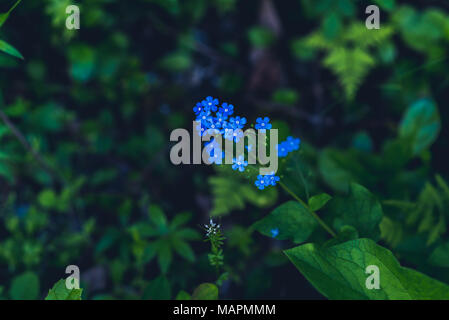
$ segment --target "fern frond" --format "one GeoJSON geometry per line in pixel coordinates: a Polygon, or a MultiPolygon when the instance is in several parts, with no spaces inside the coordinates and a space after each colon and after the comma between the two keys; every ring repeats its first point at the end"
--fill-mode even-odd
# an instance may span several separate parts
{"type": "Polygon", "coordinates": [[[395,247],[402,241],[404,233],[404,229],[401,223],[393,220],[386,216],[384,216],[379,226],[380,228],[381,234],[381,238],[393,248],[395,247]]]}
{"type": "Polygon", "coordinates": [[[432,244],[438,240],[446,231],[446,224],[444,216],[441,213],[437,224],[434,226],[433,227],[430,231],[427,242],[426,241],[427,246],[431,245],[432,244]]]}
{"type": "Polygon", "coordinates": [[[324,65],[331,69],[338,77],[344,89],[347,98],[350,99],[354,98],[357,89],[360,84],[375,62],[373,58],[367,52],[362,49],[358,48],[349,49],[344,47],[336,47],[330,51],[328,56],[324,59],[324,65]]]}
{"type": "Polygon", "coordinates": [[[306,47],[310,49],[322,49],[331,50],[334,45],[334,43],[325,38],[320,32],[315,32],[303,39],[303,45],[306,47]]]}
{"type": "MultiPolygon", "coordinates": [[[[444,194],[444,198],[448,201],[449,201],[449,186],[448,186],[440,175],[436,175],[436,180],[439,187],[443,193],[444,194]]],[[[449,206],[449,203],[448,204],[449,206]]]]}
{"type": "Polygon", "coordinates": [[[328,52],[322,63],[334,72],[337,76],[344,89],[345,93],[347,99],[352,100],[358,88],[363,80],[370,70],[375,64],[375,60],[368,50],[373,47],[384,44],[393,35],[393,28],[389,26],[383,26],[378,30],[368,30],[364,24],[359,23],[355,23],[347,27],[338,38],[332,41],[326,38],[319,32],[315,32],[304,38],[302,44],[306,48],[316,50],[322,50],[328,52]]]}
{"type": "Polygon", "coordinates": [[[382,25],[382,28],[374,30],[367,29],[365,25],[360,23],[354,23],[349,27],[347,31],[342,34],[342,43],[346,43],[350,42],[357,48],[364,49],[385,43],[392,35],[394,31],[392,27],[382,25]]]}
{"type": "Polygon", "coordinates": [[[211,212],[211,216],[215,216],[224,215],[230,213],[231,211],[244,209],[247,203],[254,205],[261,208],[269,206],[275,203],[277,199],[277,190],[273,188],[261,191],[257,189],[251,181],[234,172],[231,169],[221,168],[219,170],[217,166],[218,176],[209,178],[209,185],[211,186],[213,198],[213,207],[211,212]]]}

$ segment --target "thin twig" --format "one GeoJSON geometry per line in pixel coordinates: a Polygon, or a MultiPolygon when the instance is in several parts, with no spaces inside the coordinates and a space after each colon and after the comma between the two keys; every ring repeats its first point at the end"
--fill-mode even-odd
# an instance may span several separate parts
{"type": "Polygon", "coordinates": [[[310,209],[308,205],[293,192],[282,182],[279,182],[279,185],[296,200],[300,203],[325,230],[333,237],[336,238],[337,236],[333,230],[313,211],[310,209]]]}
{"type": "Polygon", "coordinates": [[[266,101],[258,99],[252,96],[248,96],[247,99],[248,101],[265,109],[272,111],[280,111],[285,113],[291,116],[296,118],[305,120],[313,124],[317,124],[331,126],[334,124],[334,120],[328,117],[324,117],[319,114],[310,114],[301,110],[297,107],[293,106],[289,106],[277,103],[271,102],[266,101]]]}
{"type": "Polygon", "coordinates": [[[47,161],[31,146],[24,136],[20,131],[12,122],[6,114],[0,108],[0,117],[6,126],[10,129],[13,134],[19,141],[27,151],[31,153],[33,157],[40,165],[46,171],[52,176],[57,179],[64,183],[65,183],[64,177],[58,173],[55,169],[51,167],[47,161]]]}

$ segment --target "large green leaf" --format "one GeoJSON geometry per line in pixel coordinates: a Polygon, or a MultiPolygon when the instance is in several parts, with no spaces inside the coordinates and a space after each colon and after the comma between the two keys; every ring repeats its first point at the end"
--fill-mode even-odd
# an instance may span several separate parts
{"type": "Polygon", "coordinates": [[[66,286],[66,280],[64,279],[60,279],[49,291],[49,292],[45,300],[81,300],[82,289],[68,289],[66,286]]]}
{"type": "Polygon", "coordinates": [[[12,299],[17,300],[34,300],[38,298],[40,287],[39,278],[35,273],[31,272],[27,272],[15,277],[12,281],[10,290],[9,292],[12,299]]]}
{"type": "Polygon", "coordinates": [[[321,248],[317,245],[311,243],[296,247],[285,251],[286,255],[300,271],[313,285],[316,289],[329,299],[382,299],[397,300],[420,299],[449,299],[449,286],[409,268],[401,267],[391,251],[378,245],[370,239],[357,239],[327,248],[321,248]],[[379,268],[380,282],[380,289],[367,289],[365,283],[368,276],[365,269],[372,264],[379,268]]]}
{"type": "Polygon", "coordinates": [[[0,51],[2,51],[18,58],[23,59],[25,59],[24,58],[20,52],[12,46],[6,42],[2,40],[0,40],[0,51]]]}
{"type": "Polygon", "coordinates": [[[401,122],[399,132],[400,137],[403,138],[409,139],[412,145],[414,155],[417,155],[429,147],[437,138],[441,128],[440,116],[436,104],[432,101],[428,99],[421,99],[410,106],[407,110],[401,122]]]}
{"type": "Polygon", "coordinates": [[[297,243],[306,241],[317,226],[317,222],[306,209],[300,203],[293,201],[289,201],[276,208],[274,211],[264,218],[254,224],[254,228],[261,233],[267,236],[274,237],[281,240],[285,240],[290,239],[297,243]]]}
{"type": "Polygon", "coordinates": [[[361,237],[368,237],[377,240],[380,235],[379,225],[383,216],[382,207],[376,198],[364,187],[354,183],[350,183],[348,196],[334,198],[329,204],[330,210],[336,218],[334,222],[335,229],[339,229],[344,225],[349,225],[355,227],[361,237]]]}

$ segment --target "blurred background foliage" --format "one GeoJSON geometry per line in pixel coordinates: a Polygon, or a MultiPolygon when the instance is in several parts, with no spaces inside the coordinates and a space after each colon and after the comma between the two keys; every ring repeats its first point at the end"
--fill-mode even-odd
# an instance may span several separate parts
{"type": "MultiPolygon", "coordinates": [[[[306,199],[315,193],[345,194],[351,181],[363,185],[381,201],[384,215],[380,224],[380,243],[394,251],[401,262],[449,284],[449,193],[448,91],[449,7],[445,1],[261,0],[44,0],[20,2],[0,29],[0,38],[14,46],[19,54],[0,53],[1,112],[0,133],[0,297],[6,299],[43,298],[64,273],[67,264],[79,265],[84,299],[164,299],[188,297],[200,283],[216,281],[215,269],[209,265],[202,227],[212,215],[222,223],[225,240],[224,270],[230,275],[220,286],[220,298],[322,298],[281,253],[293,243],[266,237],[254,231],[252,225],[289,197],[275,189],[261,191],[232,173],[231,169],[202,166],[173,166],[169,159],[169,133],[177,127],[191,128],[193,105],[209,94],[234,104],[251,122],[262,113],[275,120],[272,126],[280,129],[280,140],[291,134],[302,138],[301,159],[293,158],[281,178],[306,199]],[[374,3],[381,8],[381,30],[365,29],[365,7],[374,3]],[[65,29],[65,8],[73,3],[81,9],[81,30],[65,29]]],[[[7,12],[15,3],[2,0],[0,12],[7,12]]],[[[211,289],[204,286],[195,291],[198,296],[211,289]]]]}

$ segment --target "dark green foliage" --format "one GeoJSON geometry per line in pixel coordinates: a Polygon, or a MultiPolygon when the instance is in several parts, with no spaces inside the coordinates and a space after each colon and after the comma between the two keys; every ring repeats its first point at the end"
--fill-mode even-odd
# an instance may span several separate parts
{"type": "Polygon", "coordinates": [[[0,299],[155,299],[315,298],[323,296],[332,299],[448,299],[449,267],[449,164],[447,130],[449,14],[445,5],[435,0],[431,6],[390,0],[372,1],[381,8],[381,30],[366,30],[364,23],[366,1],[340,0],[257,1],[229,0],[116,0],[76,1],[81,10],[81,30],[68,30],[65,26],[67,0],[21,1],[10,0],[0,3],[0,271],[0,299]],[[302,138],[300,150],[279,159],[278,186],[262,190],[254,187],[258,166],[250,166],[241,174],[226,166],[173,165],[169,160],[171,130],[178,128],[191,129],[194,103],[209,95],[233,104],[251,127],[259,116],[269,116],[281,142],[289,136],[302,138]],[[67,290],[63,277],[66,265],[79,265],[82,289],[67,290]],[[380,266],[380,290],[366,290],[366,267],[371,264],[380,266]],[[202,234],[214,218],[215,233],[202,234]]]}

